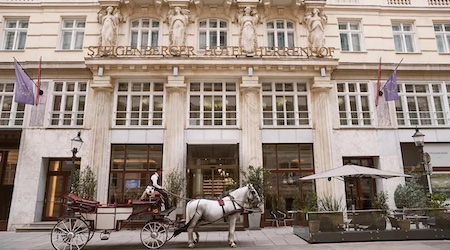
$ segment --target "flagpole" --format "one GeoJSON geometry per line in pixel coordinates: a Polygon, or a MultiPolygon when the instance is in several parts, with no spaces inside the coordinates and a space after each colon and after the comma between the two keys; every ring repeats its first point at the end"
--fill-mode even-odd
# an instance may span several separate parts
{"type": "MultiPolygon", "coordinates": [[[[402,62],[404,58],[401,59],[401,60],[397,65],[394,70],[394,73],[396,71],[399,66],[402,62]]],[[[383,86],[383,87],[380,88],[383,89],[384,89],[384,87],[386,84],[386,82],[383,86]]]]}
{"type": "Polygon", "coordinates": [[[381,71],[381,58],[380,56],[379,63],[377,79],[377,85],[376,98],[375,105],[378,106],[380,93],[380,87],[381,83],[380,85],[381,71]]]}
{"type": "Polygon", "coordinates": [[[34,81],[24,69],[18,60],[14,57],[13,56],[14,59],[17,63],[22,69],[25,73],[30,79],[36,87],[38,86],[34,81]]]}
{"type": "Polygon", "coordinates": [[[41,79],[41,67],[42,57],[41,55],[39,62],[38,73],[37,86],[36,101],[35,105],[38,106],[39,100],[39,98],[41,94],[40,86],[41,84],[40,77],[41,79]]]}

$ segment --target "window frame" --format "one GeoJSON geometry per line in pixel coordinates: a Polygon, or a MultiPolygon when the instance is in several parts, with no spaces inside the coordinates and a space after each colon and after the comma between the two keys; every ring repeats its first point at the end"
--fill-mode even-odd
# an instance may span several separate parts
{"type": "Polygon", "coordinates": [[[363,35],[362,24],[360,20],[340,20],[342,21],[338,21],[338,26],[340,42],[341,50],[343,52],[363,52],[365,51],[363,39],[363,35]],[[344,48],[342,42],[342,37],[344,34],[347,38],[348,46],[349,50],[344,50],[344,48]],[[353,42],[353,35],[357,36],[359,40],[359,44],[355,45],[353,42]],[[354,25],[357,24],[359,29],[355,30],[351,29],[352,25],[354,25]],[[346,27],[346,29],[342,29],[340,28],[344,23],[346,27]],[[360,50],[356,50],[354,47],[359,46],[360,50]]]}
{"type": "Polygon", "coordinates": [[[391,29],[393,33],[394,47],[395,53],[418,53],[419,51],[418,45],[416,39],[416,33],[415,26],[413,22],[393,22],[391,28],[391,29]],[[412,49],[412,51],[408,51],[407,37],[410,37],[412,49]],[[411,30],[409,31],[405,31],[405,26],[411,26],[411,30]],[[398,31],[394,31],[394,26],[398,26],[400,28],[398,31]],[[401,46],[400,50],[397,50],[397,42],[401,46]]]}
{"type": "Polygon", "coordinates": [[[275,19],[273,20],[267,21],[266,24],[267,46],[272,49],[276,47],[279,48],[294,48],[295,46],[295,22],[289,21],[291,20],[281,19],[275,19]],[[278,36],[281,34],[279,33],[283,33],[284,45],[282,46],[278,45],[279,41],[278,36]],[[278,28],[277,25],[281,20],[283,23],[283,28],[278,28]],[[290,42],[289,36],[291,35],[292,37],[292,44],[289,44],[290,42]],[[269,28],[269,23],[273,23],[273,28],[269,28]],[[292,24],[292,28],[287,27],[290,26],[287,24],[292,24]],[[273,37],[269,36],[273,31],[273,37]],[[273,41],[271,41],[271,38],[273,38],[273,41]],[[272,45],[273,42],[273,47],[272,45]]]}
{"type": "Polygon", "coordinates": [[[60,44],[59,46],[61,50],[81,50],[83,49],[85,33],[86,25],[86,19],[84,18],[63,18],[61,23],[60,44]],[[70,39],[69,46],[65,48],[64,46],[65,38],[65,33],[70,33],[70,39]],[[81,44],[77,47],[77,39],[79,34],[82,34],[81,44]],[[69,21],[73,21],[72,27],[65,27],[66,22],[71,22],[69,21]],[[84,23],[84,27],[80,28],[76,26],[80,23],[84,23]]]}
{"type": "Polygon", "coordinates": [[[339,123],[341,127],[374,127],[374,118],[375,116],[371,105],[372,101],[369,88],[369,82],[361,81],[339,81],[336,83],[337,103],[338,113],[339,119],[339,123]],[[367,106],[368,110],[364,110],[363,99],[364,96],[367,102],[367,106]],[[341,110],[340,101],[342,96],[344,100],[343,104],[345,110],[341,110]],[[365,84],[366,92],[361,92],[361,85],[365,84]],[[354,91],[350,91],[350,85],[354,85],[354,91]],[[340,90],[339,86],[343,84],[343,91],[338,91],[340,90]],[[370,117],[364,117],[366,113],[370,117]],[[355,110],[351,110],[354,105],[355,110]],[[357,120],[357,124],[353,123],[357,120]],[[354,99],[352,102],[352,96],[354,99]],[[366,121],[369,121],[367,125],[366,121]],[[353,116],[356,114],[356,117],[353,116]]]}
{"type": "Polygon", "coordinates": [[[190,81],[188,91],[188,111],[187,120],[188,128],[237,128],[239,123],[239,85],[237,81],[229,80],[216,81],[214,80],[202,80],[200,81],[190,81]],[[221,85],[221,91],[215,91],[215,86],[219,84],[221,85]],[[193,104],[194,98],[198,98],[198,105],[193,104]],[[227,90],[227,86],[231,86],[232,90],[227,90]],[[234,106],[228,104],[234,100],[234,106]],[[193,85],[198,83],[198,89],[193,85]],[[210,84],[211,86],[211,90],[207,89],[210,84]],[[209,101],[212,104],[208,105],[209,101]],[[220,111],[219,108],[219,102],[220,104],[220,111]],[[216,122],[221,124],[215,124],[216,122]]]}
{"type": "Polygon", "coordinates": [[[438,53],[441,54],[449,54],[450,52],[450,23],[434,23],[433,26],[435,32],[435,36],[437,47],[438,53]],[[437,41],[441,40],[443,45],[443,51],[440,51],[439,42],[437,41]],[[436,27],[439,26],[443,29],[440,31],[436,31],[436,27]],[[448,30],[446,30],[446,26],[448,26],[448,30]]]}
{"type": "Polygon", "coordinates": [[[261,91],[261,110],[262,118],[261,122],[263,128],[297,127],[311,128],[312,124],[311,109],[310,93],[309,85],[304,81],[274,81],[266,80],[261,83],[262,88],[261,91]],[[299,103],[303,98],[305,98],[307,110],[299,110],[299,103]],[[287,103],[289,99],[293,99],[293,109],[289,111],[287,103]],[[279,104],[279,98],[282,98],[282,110],[278,110],[279,104]],[[287,84],[292,84],[292,91],[286,90],[287,84]],[[270,108],[265,102],[265,99],[269,99],[271,104],[270,108]],[[270,90],[265,91],[265,86],[270,84],[270,90]],[[299,85],[304,85],[304,91],[299,90],[299,85]],[[277,86],[282,86],[282,90],[278,92],[277,86]],[[289,117],[289,113],[293,113],[294,117],[289,117]],[[300,122],[307,120],[307,124],[300,122]],[[293,120],[294,124],[288,124],[293,120]],[[278,118],[280,114],[282,117],[278,118]],[[304,116],[306,113],[306,119],[304,116]],[[269,124],[270,120],[272,124],[269,124]]]}
{"type": "Polygon", "coordinates": [[[399,100],[395,101],[395,110],[398,127],[447,127],[450,123],[450,108],[449,104],[450,100],[450,82],[431,82],[398,82],[399,100]],[[416,86],[425,86],[424,91],[426,92],[418,92],[416,86]],[[420,104],[424,103],[423,100],[426,100],[427,107],[421,107],[429,110],[421,110],[420,104]],[[441,92],[435,92],[433,86],[438,87],[441,92]],[[406,92],[407,88],[414,92],[406,92]],[[441,111],[437,110],[439,105],[441,106],[441,111]],[[441,102],[437,103],[436,98],[441,102]],[[411,110],[411,108],[415,108],[415,110],[411,110]],[[412,118],[411,116],[417,116],[412,118]]]}
{"type": "Polygon", "coordinates": [[[28,34],[29,22],[29,18],[9,18],[4,20],[5,23],[4,28],[3,36],[2,49],[8,51],[21,51],[25,50],[26,46],[26,42],[28,34]],[[7,48],[7,42],[9,37],[8,33],[13,33],[13,39],[12,44],[10,48],[7,48]],[[14,28],[10,28],[9,29],[8,24],[12,22],[16,22],[16,26],[14,28]],[[21,28],[20,25],[22,21],[26,21],[26,28],[21,28]],[[22,37],[22,35],[25,37],[23,43],[23,48],[20,44],[20,41],[22,37]]]}
{"type": "Polygon", "coordinates": [[[229,40],[229,22],[225,20],[218,18],[210,18],[206,19],[198,21],[198,50],[205,50],[220,47],[227,47],[229,43],[228,38],[229,40]],[[211,34],[215,32],[217,41],[215,45],[211,44],[211,34]],[[210,27],[213,20],[217,21],[218,27],[210,27]],[[205,32],[205,36],[204,47],[202,47],[202,32],[205,32]],[[224,31],[223,44],[221,40],[222,38],[221,33],[224,31]],[[206,26],[202,28],[202,22],[206,22],[206,26]],[[220,27],[223,22],[227,27],[220,27]]]}
{"type": "Polygon", "coordinates": [[[17,85],[13,82],[0,82],[0,128],[17,127],[22,127],[24,122],[25,110],[25,104],[20,104],[14,101],[14,97],[15,89],[17,85]]]}
{"type": "Polygon", "coordinates": [[[77,128],[83,127],[85,123],[87,102],[88,94],[88,81],[67,80],[61,81],[53,81],[51,85],[51,104],[49,108],[49,115],[47,120],[48,124],[48,127],[62,128],[66,128],[70,127],[77,128]],[[72,106],[71,110],[65,110],[67,107],[69,98],[73,98],[72,102],[72,106]],[[55,110],[56,101],[58,101],[57,95],[60,97],[59,104],[59,110],[55,110]],[[80,110],[80,100],[84,100],[83,109],[84,110],[80,110]],[[62,90],[56,90],[58,84],[62,84],[62,90]],[[73,91],[68,90],[70,84],[74,84],[73,91]],[[65,124],[67,120],[71,120],[69,124],[65,124]],[[70,118],[65,118],[66,115],[70,115],[70,118]]]}
{"type": "Polygon", "coordinates": [[[112,120],[112,126],[115,128],[135,128],[139,127],[144,128],[163,128],[164,122],[164,107],[165,91],[164,87],[165,83],[164,80],[146,80],[142,81],[136,80],[124,80],[122,81],[118,81],[115,87],[114,96],[114,110],[112,120]],[[125,110],[119,110],[119,102],[122,97],[126,98],[125,110]],[[139,97],[139,110],[133,110],[132,101],[139,97]],[[145,102],[141,101],[145,98],[148,98],[148,110],[143,109],[145,102]],[[157,107],[156,108],[155,99],[160,99],[161,106],[157,107]],[[132,88],[137,85],[141,83],[141,88],[139,91],[132,88]],[[122,85],[120,84],[127,84],[127,87],[125,91],[120,90],[122,85]],[[122,123],[118,125],[118,121],[122,121],[122,123]],[[137,114],[139,117],[132,117],[137,114]],[[148,88],[144,87],[148,84],[148,88]],[[132,124],[136,122],[137,120],[137,124],[132,124]],[[122,114],[122,117],[118,117],[122,114]]]}
{"type": "Polygon", "coordinates": [[[161,37],[161,21],[156,19],[150,18],[139,18],[131,21],[130,22],[129,41],[130,47],[135,48],[150,47],[155,47],[159,46],[159,41],[161,37]],[[143,31],[148,32],[148,37],[146,42],[146,43],[148,43],[143,45],[142,35],[143,31]],[[133,32],[137,32],[137,38],[136,45],[132,45],[134,44],[133,37],[133,32]],[[147,27],[143,27],[143,23],[145,19],[149,21],[149,26],[147,27]],[[138,21],[138,27],[133,27],[133,23],[135,22],[138,21]],[[157,27],[152,26],[157,22],[157,27]],[[156,39],[152,36],[156,33],[156,39]]]}

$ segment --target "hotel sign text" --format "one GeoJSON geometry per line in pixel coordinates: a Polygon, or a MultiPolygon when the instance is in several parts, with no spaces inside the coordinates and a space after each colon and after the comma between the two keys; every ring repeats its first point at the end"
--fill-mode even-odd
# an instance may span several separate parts
{"type": "Polygon", "coordinates": [[[289,48],[267,47],[260,47],[256,48],[255,53],[250,55],[244,52],[241,47],[233,46],[209,48],[196,52],[194,46],[161,46],[151,47],[151,46],[136,48],[129,46],[90,46],[88,49],[88,56],[94,57],[99,56],[135,56],[139,57],[156,56],[174,56],[178,57],[183,56],[187,57],[192,56],[225,57],[227,56],[266,57],[303,57],[307,58],[312,57],[317,57],[321,58],[326,57],[333,57],[334,51],[334,47],[322,47],[318,48],[312,47],[299,47],[289,48]]]}

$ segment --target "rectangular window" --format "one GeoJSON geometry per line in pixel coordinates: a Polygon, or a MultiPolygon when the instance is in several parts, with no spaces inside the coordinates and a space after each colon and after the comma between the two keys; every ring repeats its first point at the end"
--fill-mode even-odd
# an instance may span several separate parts
{"type": "Polygon", "coordinates": [[[345,83],[337,83],[338,105],[339,111],[340,125],[345,126],[371,126],[373,122],[372,112],[370,110],[369,100],[368,83],[343,82],[345,83]]]}
{"type": "Polygon", "coordinates": [[[216,19],[208,19],[200,22],[199,27],[199,49],[205,49],[215,47],[227,46],[227,22],[216,19]]]}
{"type": "Polygon", "coordinates": [[[238,103],[237,84],[234,82],[191,82],[189,92],[190,105],[189,110],[189,126],[194,127],[212,126],[221,127],[233,127],[237,126],[237,117],[238,103]]]}
{"type": "Polygon", "coordinates": [[[339,22],[338,25],[340,34],[340,38],[341,46],[342,51],[353,52],[358,52],[362,51],[362,33],[359,22],[339,22]]]}
{"type": "Polygon", "coordinates": [[[395,51],[399,53],[411,53],[416,52],[415,43],[415,37],[413,24],[407,23],[393,23],[392,26],[394,41],[395,47],[395,51]]]}
{"type": "Polygon", "coordinates": [[[64,19],[63,22],[61,34],[61,49],[66,50],[78,50],[82,49],[83,45],[84,34],[85,26],[85,20],[83,19],[64,19]]]}
{"type": "Polygon", "coordinates": [[[397,120],[399,126],[444,126],[449,124],[448,111],[449,91],[450,87],[448,84],[436,82],[437,83],[399,83],[398,86],[400,99],[395,104],[396,108],[397,120]]]}
{"type": "Polygon", "coordinates": [[[49,126],[54,127],[78,127],[83,126],[84,122],[85,108],[86,104],[87,88],[87,82],[65,81],[67,82],[54,82],[53,87],[53,103],[51,109],[49,126]]]}
{"type": "Polygon", "coordinates": [[[448,23],[446,24],[434,24],[434,28],[435,32],[436,40],[438,51],[440,53],[450,53],[450,24],[448,23]]]}
{"type": "Polygon", "coordinates": [[[25,104],[19,104],[13,101],[14,97],[14,83],[0,83],[0,127],[21,127],[23,124],[24,115],[25,111],[25,104]]]}
{"type": "Polygon", "coordinates": [[[19,20],[6,20],[3,47],[4,50],[21,50],[25,49],[25,45],[27,34],[28,24],[28,20],[26,19],[21,19],[19,20]]]}
{"type": "Polygon", "coordinates": [[[310,115],[308,95],[307,85],[306,83],[286,82],[264,82],[262,85],[262,104],[263,126],[267,127],[274,126],[310,126],[310,115]]]}
{"type": "Polygon", "coordinates": [[[118,127],[119,126],[135,127],[144,126],[152,126],[161,127],[163,124],[163,100],[164,82],[118,82],[116,89],[116,97],[115,110],[113,124],[118,127]]]}

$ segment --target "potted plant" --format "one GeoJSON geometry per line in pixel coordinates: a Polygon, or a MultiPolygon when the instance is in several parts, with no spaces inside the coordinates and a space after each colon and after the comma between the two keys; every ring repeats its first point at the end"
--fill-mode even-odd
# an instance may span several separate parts
{"type": "MultiPolygon", "coordinates": [[[[182,196],[183,190],[185,186],[185,180],[184,176],[180,170],[178,169],[180,168],[173,168],[175,169],[170,169],[165,175],[164,177],[166,182],[164,186],[169,193],[169,201],[171,202],[172,206],[177,207],[179,199],[178,198],[182,196]]],[[[177,212],[173,213],[173,211],[169,216],[170,219],[175,220],[176,218],[177,212]]]]}
{"type": "MultiPolygon", "coordinates": [[[[249,166],[247,172],[241,171],[244,178],[244,184],[248,184],[248,183],[252,184],[255,189],[258,193],[263,201],[264,201],[266,194],[269,194],[270,189],[270,178],[271,174],[269,170],[262,168],[264,167],[259,167],[249,166]]],[[[248,215],[249,229],[261,229],[261,218],[263,213],[264,215],[264,210],[260,212],[257,211],[248,215]]]]}
{"type": "Polygon", "coordinates": [[[95,200],[96,193],[97,181],[95,177],[95,175],[89,166],[88,166],[82,170],[79,169],[75,171],[73,175],[72,188],[73,188],[72,192],[82,198],[88,200],[95,200]]]}

